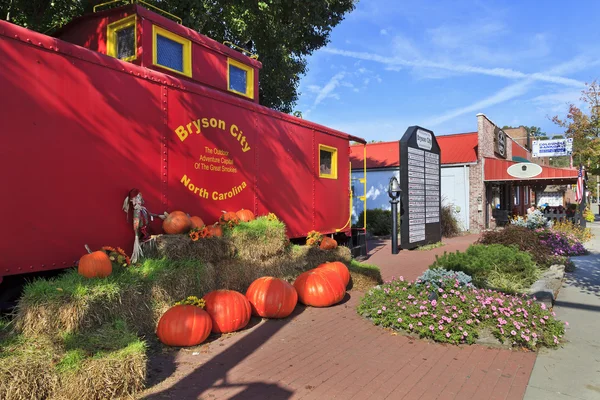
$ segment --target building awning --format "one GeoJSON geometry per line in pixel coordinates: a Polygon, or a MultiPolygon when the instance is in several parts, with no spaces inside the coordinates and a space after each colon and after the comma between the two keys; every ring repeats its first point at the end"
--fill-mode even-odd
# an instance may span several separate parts
{"type": "Polygon", "coordinates": [[[521,183],[525,185],[553,185],[576,184],[578,175],[577,169],[558,168],[546,166],[542,166],[528,162],[529,163],[511,161],[492,158],[484,158],[484,181],[489,182],[508,183],[508,182],[517,184],[521,183]],[[510,169],[509,168],[516,165],[518,166],[510,169]]]}

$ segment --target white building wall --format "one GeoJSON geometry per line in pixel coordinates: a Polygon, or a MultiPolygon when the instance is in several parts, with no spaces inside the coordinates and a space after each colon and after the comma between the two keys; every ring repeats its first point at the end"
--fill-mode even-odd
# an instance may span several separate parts
{"type": "MultiPolygon", "coordinates": [[[[456,211],[456,216],[463,230],[469,230],[469,184],[469,166],[462,166],[446,167],[442,166],[441,171],[441,193],[443,205],[452,203],[456,211]]],[[[400,181],[399,168],[393,169],[381,169],[367,170],[367,188],[366,195],[367,201],[366,205],[367,209],[374,209],[378,208],[387,210],[391,210],[390,200],[387,191],[390,179],[393,175],[400,181]]],[[[352,183],[354,187],[354,193],[355,197],[353,201],[352,223],[356,223],[360,214],[363,209],[363,204],[357,197],[363,195],[363,185],[358,180],[364,176],[361,170],[352,171],[352,183]]]]}

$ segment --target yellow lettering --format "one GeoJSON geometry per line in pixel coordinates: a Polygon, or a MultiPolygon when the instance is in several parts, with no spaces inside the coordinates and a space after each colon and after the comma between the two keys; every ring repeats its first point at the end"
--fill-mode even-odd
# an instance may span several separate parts
{"type": "Polygon", "coordinates": [[[233,137],[237,137],[239,129],[238,128],[235,124],[232,124],[230,128],[230,132],[233,137]]]}
{"type": "Polygon", "coordinates": [[[188,134],[188,132],[185,128],[184,126],[178,126],[180,127],[176,128],[175,132],[180,139],[182,141],[183,141],[187,138],[188,134]]]}
{"type": "Polygon", "coordinates": [[[190,184],[191,180],[191,179],[186,176],[188,175],[184,175],[181,180],[180,182],[186,186],[186,187],[190,184]]]}
{"type": "Polygon", "coordinates": [[[209,123],[208,118],[203,118],[202,121],[202,127],[204,128],[208,128],[210,126],[209,123]]]}
{"type": "Polygon", "coordinates": [[[198,120],[192,121],[192,122],[196,128],[198,130],[194,133],[200,134],[198,133],[201,133],[201,123],[199,119],[198,120]]]}

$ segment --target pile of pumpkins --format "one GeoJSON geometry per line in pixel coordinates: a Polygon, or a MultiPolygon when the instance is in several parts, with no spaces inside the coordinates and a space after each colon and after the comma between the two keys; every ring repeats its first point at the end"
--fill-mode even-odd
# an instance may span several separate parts
{"type": "Polygon", "coordinates": [[[228,333],[242,329],[249,323],[251,315],[267,318],[285,318],[292,313],[298,301],[308,306],[327,307],[338,303],[344,298],[350,275],[347,266],[340,262],[327,262],[298,276],[293,285],[282,279],[271,277],[262,277],[257,279],[249,286],[245,296],[239,292],[231,290],[216,290],[204,295],[205,309],[194,305],[175,305],[165,312],[159,320],[156,333],[164,345],[182,347],[199,345],[212,333],[228,333]]]}
{"type": "Polygon", "coordinates": [[[198,216],[190,216],[182,211],[174,211],[168,214],[164,220],[162,225],[163,229],[166,234],[183,234],[187,233],[192,229],[206,229],[210,236],[222,236],[222,225],[228,224],[230,226],[238,224],[240,222],[249,222],[255,219],[255,214],[251,211],[246,209],[242,209],[236,212],[230,211],[223,211],[218,221],[212,225],[205,225],[204,221],[198,216]]]}

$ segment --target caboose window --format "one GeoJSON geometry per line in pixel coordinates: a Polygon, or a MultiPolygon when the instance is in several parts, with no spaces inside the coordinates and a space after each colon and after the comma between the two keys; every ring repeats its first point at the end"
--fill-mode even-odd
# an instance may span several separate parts
{"type": "Polygon", "coordinates": [[[131,16],[117,21],[108,25],[107,30],[107,55],[117,58],[124,61],[131,61],[137,58],[137,52],[136,15],[131,16]]]}
{"type": "Polygon", "coordinates": [[[320,144],[319,147],[319,177],[333,179],[337,179],[337,149],[335,148],[320,144]]]}
{"type": "Polygon", "coordinates": [[[228,67],[227,78],[228,90],[245,96],[254,99],[254,70],[250,67],[238,61],[228,58],[228,67]]]}
{"type": "Polygon", "coordinates": [[[183,74],[191,77],[191,41],[174,34],[157,26],[153,25],[153,64],[171,71],[183,74]]]}

